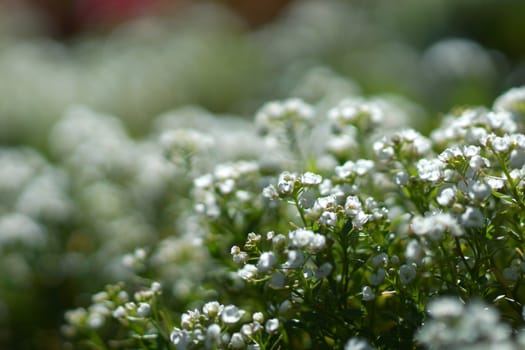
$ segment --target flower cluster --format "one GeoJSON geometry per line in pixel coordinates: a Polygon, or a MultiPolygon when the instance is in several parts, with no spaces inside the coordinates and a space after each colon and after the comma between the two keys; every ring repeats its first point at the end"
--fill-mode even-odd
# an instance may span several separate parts
{"type": "Polygon", "coordinates": [[[111,329],[111,324],[117,322],[130,329],[130,331],[114,341],[128,346],[136,342],[143,344],[160,342],[163,335],[163,330],[159,324],[160,318],[156,310],[159,297],[162,289],[160,283],[154,281],[150,286],[134,293],[132,300],[122,284],[108,285],[105,290],[93,295],[91,305],[87,308],[79,308],[66,312],[65,317],[67,322],[62,328],[63,333],[72,339],[87,337],[87,342],[92,346],[101,346],[100,339],[95,337],[90,339],[89,335],[104,328],[111,329]]]}
{"type": "Polygon", "coordinates": [[[431,301],[428,306],[429,319],[416,335],[417,340],[422,344],[435,349],[448,349],[452,348],[471,349],[489,349],[495,347],[503,349],[521,349],[525,344],[525,333],[521,330],[515,340],[508,324],[502,322],[496,309],[478,300],[471,301],[465,304],[455,297],[444,297],[439,299],[431,301]]]}
{"type": "Polygon", "coordinates": [[[106,37],[93,36],[64,43],[30,34],[39,21],[23,22],[17,35],[8,27],[23,17],[0,10],[0,323],[0,348],[56,348],[66,335],[66,348],[123,348],[170,349],[177,348],[326,349],[393,349],[501,346],[521,348],[525,291],[525,106],[525,87],[516,87],[498,97],[491,107],[455,107],[440,120],[433,115],[458,103],[473,104],[520,75],[504,57],[468,40],[453,38],[438,41],[422,51],[397,35],[404,31],[432,38],[434,25],[393,32],[396,23],[415,25],[422,12],[432,12],[434,23],[442,23],[454,1],[432,1],[400,12],[406,6],[337,0],[292,2],[277,20],[245,32],[236,20],[212,4],[189,6],[183,16],[144,19],[119,28],[106,37]],[[438,311],[440,299],[456,310],[446,316],[438,311]],[[361,96],[361,92],[384,92],[389,94],[361,96]]]}
{"type": "Polygon", "coordinates": [[[248,316],[245,310],[241,309],[234,305],[223,305],[216,301],[211,301],[204,304],[201,310],[197,309],[183,313],[181,316],[181,328],[174,327],[170,335],[170,339],[177,349],[247,349],[252,350],[261,349],[261,345],[266,345],[270,336],[275,335],[279,332],[280,324],[278,319],[272,318],[265,321],[264,315],[260,312],[253,313],[251,321],[247,322],[248,316]]]}

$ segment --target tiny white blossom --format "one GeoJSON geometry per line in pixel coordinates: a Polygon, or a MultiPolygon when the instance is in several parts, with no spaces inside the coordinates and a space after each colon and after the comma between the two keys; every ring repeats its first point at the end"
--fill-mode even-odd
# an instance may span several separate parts
{"type": "Polygon", "coordinates": [[[314,236],[314,232],[310,230],[304,229],[298,229],[289,233],[289,237],[295,247],[306,247],[313,240],[314,236]]]}
{"type": "Polygon", "coordinates": [[[279,193],[283,195],[287,195],[292,193],[294,189],[294,184],[296,179],[295,175],[288,172],[283,172],[279,177],[277,187],[279,193]]]}
{"type": "Polygon", "coordinates": [[[120,305],[114,310],[112,314],[114,318],[122,318],[126,317],[127,313],[124,307],[120,305]]]}
{"type": "Polygon", "coordinates": [[[213,318],[220,315],[225,307],[216,301],[212,301],[204,304],[202,308],[203,313],[207,316],[211,318],[213,318]]]}
{"type": "Polygon", "coordinates": [[[487,142],[490,142],[492,147],[496,152],[503,153],[507,152],[510,148],[511,145],[510,140],[507,136],[501,137],[493,135],[489,135],[489,140],[488,138],[487,142]]]}
{"type": "Polygon", "coordinates": [[[362,299],[365,301],[370,301],[375,299],[375,294],[370,286],[364,286],[362,289],[362,299]]]}
{"type": "Polygon", "coordinates": [[[345,204],[345,208],[346,212],[350,215],[356,215],[360,212],[362,211],[362,205],[358,197],[356,196],[347,196],[345,204]]]}
{"type": "Polygon", "coordinates": [[[451,297],[444,297],[431,301],[428,305],[427,311],[432,317],[437,319],[452,318],[458,317],[462,315],[464,309],[464,305],[460,301],[459,299],[451,297]]]}
{"type": "Polygon", "coordinates": [[[323,249],[325,247],[326,243],[326,238],[324,235],[316,233],[311,240],[309,246],[313,251],[319,251],[323,249]]]}
{"type": "Polygon", "coordinates": [[[322,176],[319,175],[311,172],[306,172],[301,176],[300,180],[303,185],[317,185],[321,183],[322,181],[322,176]]]}
{"type": "Polygon", "coordinates": [[[151,306],[147,303],[141,302],[138,307],[137,310],[137,314],[141,317],[145,317],[149,315],[151,308],[151,306]]]}
{"type": "Polygon", "coordinates": [[[261,323],[261,325],[264,321],[264,316],[262,312],[255,312],[252,316],[253,321],[256,322],[261,323]]]}
{"type": "Polygon", "coordinates": [[[272,252],[263,252],[259,258],[259,260],[257,264],[257,270],[261,272],[265,272],[269,270],[276,264],[277,260],[276,255],[272,252]]]}
{"type": "Polygon", "coordinates": [[[234,333],[233,333],[230,340],[229,347],[233,349],[244,349],[246,345],[242,334],[240,332],[236,332],[234,333]]]}
{"type": "Polygon", "coordinates": [[[461,220],[462,224],[466,227],[480,227],[482,226],[484,221],[484,217],[482,213],[479,208],[471,207],[469,206],[461,216],[461,220]]]}
{"type": "Polygon", "coordinates": [[[403,186],[407,185],[409,177],[409,175],[406,171],[402,170],[398,170],[394,175],[394,183],[399,186],[403,186]]]}
{"type": "Polygon", "coordinates": [[[299,250],[291,250],[289,251],[288,252],[288,258],[287,262],[282,266],[285,268],[296,269],[304,264],[304,257],[303,253],[299,250]]]}
{"type": "Polygon", "coordinates": [[[238,322],[242,317],[245,313],[245,311],[241,309],[234,305],[229,305],[225,306],[222,313],[221,314],[221,318],[224,323],[229,324],[234,324],[238,322]]]}
{"type": "Polygon", "coordinates": [[[507,91],[496,99],[494,103],[494,109],[498,111],[523,112],[525,105],[525,87],[516,87],[507,91]]]}
{"type": "Polygon", "coordinates": [[[191,340],[191,334],[189,331],[176,328],[174,328],[170,335],[170,341],[178,348],[176,349],[180,349],[184,350],[187,349],[190,344],[191,340]]]}
{"type": "Polygon", "coordinates": [[[444,164],[438,159],[432,159],[430,160],[426,159],[422,159],[417,162],[416,166],[418,171],[418,175],[422,180],[432,182],[437,182],[443,176],[443,172],[444,164]]]}
{"type": "Polygon", "coordinates": [[[468,187],[468,194],[471,199],[479,201],[482,201],[489,197],[491,193],[491,189],[489,185],[483,182],[479,181],[475,181],[471,183],[470,183],[468,187]]]}
{"type": "Polygon", "coordinates": [[[263,189],[262,193],[263,197],[264,197],[271,200],[275,200],[279,198],[279,194],[276,188],[271,184],[270,184],[263,189]]]}
{"type": "Polygon", "coordinates": [[[272,334],[278,331],[279,327],[279,320],[276,318],[271,318],[273,319],[269,319],[265,324],[265,330],[268,334],[272,334]]]}
{"type": "Polygon", "coordinates": [[[373,350],[373,349],[367,341],[366,339],[356,338],[350,338],[345,345],[344,350],[373,350]]]}
{"type": "Polygon", "coordinates": [[[103,326],[105,322],[105,318],[103,314],[96,312],[94,312],[89,315],[87,319],[87,324],[89,328],[93,329],[97,329],[103,326]]]}
{"type": "Polygon", "coordinates": [[[206,331],[206,337],[205,341],[206,347],[211,348],[219,344],[221,337],[220,339],[221,332],[221,328],[218,324],[213,324],[209,325],[206,331]]]}
{"type": "Polygon", "coordinates": [[[454,187],[447,187],[443,189],[442,189],[436,199],[436,200],[440,205],[445,206],[450,206],[456,198],[457,189],[454,187]]]}
{"type": "Polygon", "coordinates": [[[238,275],[243,279],[246,280],[250,280],[254,278],[257,274],[258,270],[256,266],[252,264],[246,264],[238,271],[238,275]]]}
{"type": "Polygon", "coordinates": [[[327,211],[324,211],[321,215],[319,219],[319,222],[324,225],[332,227],[336,225],[337,221],[337,217],[336,213],[327,211]]]}
{"type": "Polygon", "coordinates": [[[407,245],[405,251],[405,255],[406,259],[410,262],[417,262],[421,261],[422,258],[424,253],[421,244],[416,240],[411,240],[407,245]]]}

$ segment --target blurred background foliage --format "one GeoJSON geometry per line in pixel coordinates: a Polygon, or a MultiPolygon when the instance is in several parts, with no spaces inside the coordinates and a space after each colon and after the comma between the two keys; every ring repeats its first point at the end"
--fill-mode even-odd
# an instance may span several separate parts
{"type": "MultiPolygon", "coordinates": [[[[250,119],[266,100],[297,96],[316,104],[328,96],[335,99],[356,93],[385,96],[415,116],[418,128],[427,132],[440,116],[454,106],[489,105],[500,92],[525,83],[525,2],[518,0],[377,0],[218,0],[214,1],[194,0],[69,0],[0,0],[0,229],[0,272],[5,277],[0,284],[0,348],[59,348],[58,330],[65,310],[86,300],[90,293],[125,275],[106,259],[118,259],[124,253],[184,230],[170,227],[179,210],[172,199],[186,183],[170,183],[171,170],[158,159],[162,153],[146,141],[161,126],[171,124],[171,111],[183,119],[197,120],[221,138],[231,131],[230,150],[235,149],[236,131],[245,127],[229,119],[228,114],[250,119]],[[19,233],[21,226],[32,246],[7,246],[8,236],[19,233]],[[36,198],[44,198],[49,214],[32,221],[36,198]],[[85,105],[99,113],[95,114],[70,106],[85,105]],[[211,118],[209,114],[223,115],[224,125],[211,118]],[[87,147],[101,153],[101,159],[87,153],[87,147]],[[17,255],[17,249],[24,249],[24,255],[17,255]],[[165,182],[157,181],[160,172],[165,182]]],[[[181,245],[169,240],[163,243],[165,252],[181,245]]]]}
{"type": "Polygon", "coordinates": [[[414,0],[388,1],[331,0],[327,1],[256,1],[169,1],[153,0],[119,1],[64,1],[44,0],[4,1],[0,23],[0,141],[5,144],[46,144],[46,131],[70,104],[85,104],[121,118],[134,135],[140,134],[155,115],[182,105],[196,104],[217,113],[233,113],[249,116],[265,100],[287,96],[309,69],[318,66],[328,67],[339,75],[357,81],[365,94],[399,94],[416,102],[432,116],[458,104],[487,104],[501,91],[523,83],[525,76],[524,56],[525,52],[523,17],[525,4],[520,0],[484,1],[460,0],[433,0],[422,2],[414,0]]]}

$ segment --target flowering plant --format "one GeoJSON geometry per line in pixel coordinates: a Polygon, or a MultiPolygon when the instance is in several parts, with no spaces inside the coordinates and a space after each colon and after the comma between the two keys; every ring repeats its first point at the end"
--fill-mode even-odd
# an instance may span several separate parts
{"type": "Polygon", "coordinates": [[[177,291],[182,287],[160,272],[154,263],[165,243],[146,248],[149,253],[135,253],[134,258],[144,261],[131,283],[108,287],[106,291],[95,295],[91,306],[67,313],[65,330],[72,339],[94,347],[139,347],[151,349],[223,349],[342,348],[346,349],[473,348],[500,346],[511,349],[525,347],[523,306],[525,261],[523,242],[525,192],[525,96],[524,89],[513,89],[497,99],[492,109],[470,108],[454,110],[428,137],[400,125],[393,130],[387,104],[356,98],[343,101],[328,109],[294,99],[263,105],[256,118],[266,149],[248,160],[218,164],[208,172],[195,169],[192,161],[209,141],[193,132],[182,142],[168,142],[169,156],[184,154],[185,183],[193,180],[193,187],[179,198],[192,208],[176,218],[197,242],[192,249],[204,251],[206,271],[189,278],[197,288],[185,294],[167,293],[171,283],[177,291]],[[125,289],[138,291],[131,302],[125,289]]]}

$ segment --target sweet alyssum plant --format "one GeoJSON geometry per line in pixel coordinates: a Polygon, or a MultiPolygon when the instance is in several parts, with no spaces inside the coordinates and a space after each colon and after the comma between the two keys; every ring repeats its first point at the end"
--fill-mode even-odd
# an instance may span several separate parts
{"type": "Polygon", "coordinates": [[[445,349],[518,349],[525,346],[524,317],[525,134],[525,88],[511,90],[498,99],[492,108],[456,108],[428,137],[408,127],[393,127],[388,103],[360,98],[347,99],[328,109],[295,99],[265,104],[256,116],[256,124],[267,143],[259,159],[217,164],[209,173],[197,173],[192,164],[200,137],[184,138],[181,130],[177,139],[194,141],[170,143],[169,155],[182,154],[187,180],[194,184],[183,200],[190,216],[200,215],[193,226],[201,246],[208,250],[207,271],[194,279],[202,286],[179,298],[168,289],[169,282],[158,280],[150,259],[163,244],[136,251],[129,259],[140,260],[143,267],[132,281],[109,286],[94,296],[92,305],[67,312],[64,330],[74,343],[88,348],[199,349],[445,349]]]}

